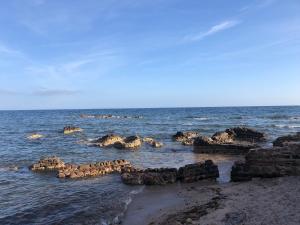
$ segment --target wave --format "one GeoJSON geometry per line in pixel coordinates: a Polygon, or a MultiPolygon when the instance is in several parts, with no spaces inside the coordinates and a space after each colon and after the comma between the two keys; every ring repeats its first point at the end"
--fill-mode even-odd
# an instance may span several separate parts
{"type": "Polygon", "coordinates": [[[272,127],[282,128],[286,128],[291,129],[300,128],[300,125],[290,125],[278,124],[274,124],[276,125],[272,125],[272,127]]]}

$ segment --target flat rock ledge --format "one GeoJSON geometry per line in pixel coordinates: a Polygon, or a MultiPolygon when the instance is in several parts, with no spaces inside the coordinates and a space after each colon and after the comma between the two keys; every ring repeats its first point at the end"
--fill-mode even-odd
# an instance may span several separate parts
{"type": "Polygon", "coordinates": [[[218,168],[211,160],[206,160],[205,162],[201,162],[193,164],[189,164],[179,168],[180,169],[174,168],[163,168],[147,169],[143,170],[134,168],[131,168],[123,170],[121,176],[122,180],[125,184],[132,185],[162,185],[174,183],[178,181],[185,182],[194,182],[205,179],[215,179],[219,177],[219,173],[218,168]]]}
{"type": "Polygon", "coordinates": [[[66,126],[65,128],[64,126],[63,133],[66,134],[71,134],[77,132],[82,132],[82,129],[78,127],[70,126],[66,126]]]}
{"type": "Polygon", "coordinates": [[[259,148],[249,151],[245,158],[245,162],[236,162],[232,168],[231,175],[231,181],[245,181],[250,180],[254,177],[269,178],[273,177],[290,176],[300,176],[300,143],[289,143],[291,144],[282,147],[264,148],[259,148]]]}
{"type": "Polygon", "coordinates": [[[288,145],[294,143],[299,143],[300,145],[300,132],[296,132],[298,133],[293,134],[280,137],[279,137],[273,142],[273,146],[284,147],[282,146],[288,145]]]}
{"type": "Polygon", "coordinates": [[[57,177],[62,178],[81,178],[85,177],[102,176],[106,174],[115,173],[115,172],[119,173],[126,168],[128,169],[132,166],[130,162],[122,159],[118,160],[99,162],[88,164],[66,164],[59,158],[55,156],[43,158],[36,163],[30,166],[29,169],[33,171],[57,171],[57,177]]]}
{"type": "Polygon", "coordinates": [[[216,132],[212,137],[200,136],[194,139],[193,145],[194,147],[194,152],[199,153],[206,153],[227,154],[231,154],[235,155],[244,154],[248,153],[250,149],[257,148],[259,142],[262,142],[266,140],[266,136],[263,132],[256,131],[250,128],[242,127],[234,127],[236,128],[231,128],[221,132],[216,132]]]}

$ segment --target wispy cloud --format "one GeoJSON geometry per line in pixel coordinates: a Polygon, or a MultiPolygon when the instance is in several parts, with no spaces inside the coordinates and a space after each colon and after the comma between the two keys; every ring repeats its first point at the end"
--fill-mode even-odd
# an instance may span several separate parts
{"type": "Polygon", "coordinates": [[[235,20],[227,20],[229,21],[224,21],[218,24],[213,26],[208,30],[205,32],[200,33],[192,35],[185,36],[184,39],[185,42],[189,42],[198,41],[203,39],[207,37],[215,34],[220,32],[231,28],[236,26],[242,22],[235,20]]]}
{"type": "Polygon", "coordinates": [[[66,96],[78,94],[81,92],[78,90],[61,89],[49,89],[44,88],[40,89],[35,91],[34,90],[32,94],[36,96],[66,96]]]}
{"type": "Polygon", "coordinates": [[[0,54],[4,54],[10,56],[23,56],[23,53],[20,51],[14,49],[8,46],[3,44],[4,43],[0,43],[0,54]]]}

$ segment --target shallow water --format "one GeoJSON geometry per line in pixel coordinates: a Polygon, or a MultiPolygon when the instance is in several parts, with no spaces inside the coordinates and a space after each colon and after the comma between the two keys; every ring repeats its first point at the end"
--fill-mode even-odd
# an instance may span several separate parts
{"type": "MultiPolygon", "coordinates": [[[[57,155],[67,162],[82,163],[117,159],[121,158],[129,160],[135,165],[143,167],[177,167],[204,159],[201,155],[194,154],[191,147],[171,142],[171,135],[180,130],[196,130],[205,135],[210,135],[217,131],[234,126],[243,125],[251,127],[267,133],[270,142],[276,137],[290,133],[300,131],[300,107],[229,107],[227,108],[191,108],[169,109],[134,109],[112,110],[64,110],[42,111],[0,111],[0,224],[103,224],[112,220],[123,212],[132,195],[138,191],[141,187],[131,187],[122,184],[118,175],[76,180],[64,180],[58,179],[50,173],[33,173],[27,169],[29,165],[39,160],[41,156],[57,155]],[[86,140],[95,138],[112,132],[126,136],[136,134],[153,137],[165,143],[164,148],[156,149],[146,146],[137,151],[129,151],[113,149],[103,149],[95,147],[89,147],[82,143],[86,140]],[[80,114],[110,114],[124,116],[142,116],[142,118],[114,118],[110,119],[80,118],[80,114]],[[72,135],[63,135],[61,131],[65,125],[74,125],[83,128],[85,132],[72,135]],[[32,132],[38,132],[46,136],[39,140],[29,140],[25,137],[32,132]],[[18,166],[20,170],[14,171],[9,167],[18,166]]],[[[222,168],[221,182],[227,181],[230,168],[232,161],[219,159],[219,164],[222,168]]]]}

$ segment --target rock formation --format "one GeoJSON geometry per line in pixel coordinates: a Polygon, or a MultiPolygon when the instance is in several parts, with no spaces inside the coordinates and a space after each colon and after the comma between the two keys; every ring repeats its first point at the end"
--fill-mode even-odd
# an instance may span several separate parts
{"type": "Polygon", "coordinates": [[[114,145],[114,144],[118,142],[122,142],[124,138],[118,135],[113,134],[109,134],[107,135],[106,135],[94,141],[92,141],[92,144],[97,146],[104,147],[110,147],[114,145]]]}
{"type": "Polygon", "coordinates": [[[180,131],[178,132],[174,135],[172,137],[173,140],[179,142],[180,142],[184,145],[193,145],[193,142],[195,138],[199,136],[199,133],[194,131],[180,132],[180,131]]]}
{"type": "Polygon", "coordinates": [[[273,143],[273,146],[277,146],[282,147],[285,145],[287,145],[293,143],[300,143],[300,132],[297,132],[297,133],[285,136],[280,137],[276,139],[273,143]]]}
{"type": "Polygon", "coordinates": [[[136,149],[140,147],[141,147],[142,142],[140,137],[136,136],[131,136],[127,137],[121,141],[119,141],[115,143],[114,142],[114,147],[120,149],[136,149]]]}
{"type": "Polygon", "coordinates": [[[29,135],[28,134],[27,139],[33,140],[38,139],[39,139],[43,137],[43,135],[38,133],[34,133],[29,135]]]}
{"type": "Polygon", "coordinates": [[[300,175],[300,143],[291,143],[282,147],[264,148],[259,148],[249,151],[245,158],[245,163],[237,163],[232,167],[231,177],[232,181],[237,181],[248,180],[254,177],[271,177],[290,176],[288,175],[296,176],[300,175]]]}
{"type": "Polygon", "coordinates": [[[41,159],[36,163],[30,166],[29,169],[33,170],[34,171],[54,170],[57,170],[62,168],[65,167],[65,163],[59,158],[55,156],[51,156],[53,157],[46,157],[41,159]]]}
{"type": "Polygon", "coordinates": [[[63,133],[65,134],[69,134],[77,132],[81,132],[83,130],[81,128],[72,126],[66,126],[65,128],[64,126],[63,133]]]}
{"type": "Polygon", "coordinates": [[[194,152],[199,153],[210,153],[231,154],[246,154],[250,149],[258,147],[257,143],[266,140],[264,133],[259,132],[249,128],[241,127],[236,127],[234,128],[227,129],[224,131],[215,133],[211,138],[207,137],[200,136],[194,139],[194,152]]]}
{"type": "Polygon", "coordinates": [[[122,180],[125,184],[138,185],[162,185],[170,183],[175,183],[176,181],[187,182],[195,182],[204,179],[216,179],[219,175],[218,167],[210,160],[193,164],[185,165],[184,167],[180,167],[178,170],[175,168],[164,168],[146,169],[144,170],[132,168],[123,171],[121,176],[122,180]]]}
{"type": "Polygon", "coordinates": [[[140,137],[138,136],[133,136],[125,137],[125,138],[121,136],[113,134],[108,134],[110,135],[106,135],[96,140],[95,140],[90,143],[91,146],[108,147],[114,147],[120,149],[138,149],[140,146],[141,148],[142,141],[140,137]]]}
{"type": "Polygon", "coordinates": [[[163,146],[163,143],[155,140],[153,138],[145,137],[144,139],[143,137],[143,142],[144,142],[155,148],[159,148],[163,146]]]}

